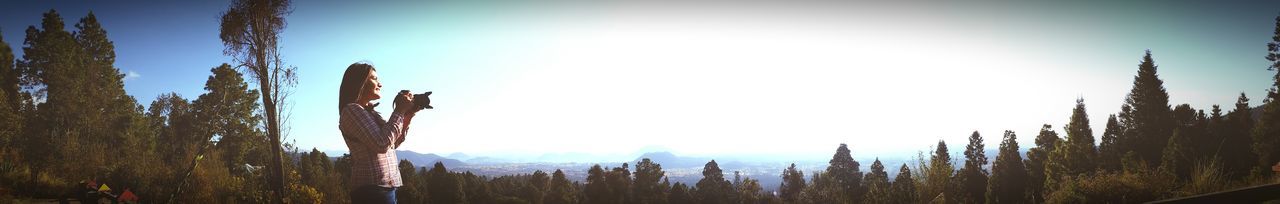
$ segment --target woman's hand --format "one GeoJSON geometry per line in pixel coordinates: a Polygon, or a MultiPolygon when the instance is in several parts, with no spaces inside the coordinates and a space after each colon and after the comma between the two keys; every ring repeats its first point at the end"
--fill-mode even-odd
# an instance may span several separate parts
{"type": "Polygon", "coordinates": [[[395,107],[395,111],[410,116],[417,112],[415,105],[413,101],[413,95],[406,91],[402,91],[397,94],[394,100],[395,107]]]}

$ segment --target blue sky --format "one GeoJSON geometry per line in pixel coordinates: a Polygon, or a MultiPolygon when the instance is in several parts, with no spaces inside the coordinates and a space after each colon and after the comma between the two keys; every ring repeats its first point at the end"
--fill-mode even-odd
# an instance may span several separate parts
{"type": "MultiPolygon", "coordinates": [[[[386,96],[399,89],[432,90],[436,108],[419,115],[403,148],[420,152],[507,155],[574,152],[628,156],[641,149],[663,149],[686,154],[748,153],[829,155],[837,143],[850,143],[856,154],[915,153],[942,139],[958,147],[974,129],[986,136],[987,147],[996,147],[1003,129],[1018,131],[1022,145],[1027,147],[1042,123],[1052,124],[1061,132],[1076,98],[1084,97],[1097,136],[1102,132],[1107,115],[1118,112],[1144,50],[1151,49],[1174,104],[1188,103],[1200,110],[1219,103],[1227,110],[1242,91],[1258,106],[1274,72],[1265,71],[1264,46],[1273,30],[1280,3],[1273,1],[1179,4],[1160,1],[1010,2],[919,2],[903,3],[799,1],[735,3],[720,1],[668,2],[584,1],[516,2],[399,2],[297,1],[282,38],[285,63],[298,67],[301,74],[291,105],[288,138],[304,149],[346,150],[336,127],[337,115],[332,106],[343,68],[361,60],[378,66],[386,96]]],[[[20,56],[24,29],[40,22],[41,13],[56,8],[72,31],[75,22],[92,9],[115,43],[118,69],[127,74],[126,91],[146,105],[160,93],[175,92],[189,99],[199,95],[211,68],[229,61],[217,36],[218,16],[229,3],[206,1],[37,1],[6,5],[0,16],[0,33],[20,56]]]]}

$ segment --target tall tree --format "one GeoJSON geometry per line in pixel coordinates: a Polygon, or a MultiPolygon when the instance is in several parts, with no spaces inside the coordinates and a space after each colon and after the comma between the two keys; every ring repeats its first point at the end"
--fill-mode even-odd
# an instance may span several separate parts
{"type": "Polygon", "coordinates": [[[1069,175],[1077,175],[1094,170],[1097,166],[1096,159],[1098,153],[1095,144],[1093,135],[1083,99],[1078,99],[1068,124],[1064,127],[1067,134],[1066,140],[1067,146],[1064,157],[1065,173],[1069,175]]]}
{"type": "Polygon", "coordinates": [[[841,200],[852,201],[857,201],[861,200],[863,190],[861,189],[862,177],[863,176],[859,169],[859,163],[852,158],[850,150],[846,144],[841,143],[837,149],[826,170],[826,174],[833,180],[834,191],[843,193],[841,200]]]}
{"type": "MultiPolygon", "coordinates": [[[[1280,71],[1273,76],[1273,86],[1269,88],[1267,97],[1263,103],[1263,109],[1261,117],[1256,125],[1252,135],[1253,142],[1252,149],[1254,153],[1258,156],[1258,166],[1269,166],[1277,164],[1277,160],[1280,160],[1280,71]]],[[[1272,63],[1267,68],[1268,71],[1275,71],[1280,70],[1280,14],[1276,18],[1276,24],[1272,41],[1267,43],[1267,53],[1264,58],[1272,63]]],[[[1269,173],[1271,171],[1261,170],[1262,173],[1269,173]]]]}
{"type": "Polygon", "coordinates": [[[888,203],[904,204],[919,203],[919,199],[914,181],[911,174],[911,170],[904,164],[900,167],[900,171],[892,183],[888,203]]]}
{"type": "Polygon", "coordinates": [[[619,196],[616,196],[609,186],[608,177],[607,172],[598,163],[589,169],[584,190],[585,195],[586,193],[586,198],[585,202],[590,203],[611,203],[617,200],[619,196]]]}
{"type": "Polygon", "coordinates": [[[975,130],[969,138],[969,144],[966,146],[964,154],[966,158],[965,164],[957,173],[955,181],[959,183],[953,184],[959,187],[954,194],[948,193],[948,200],[952,200],[961,203],[985,203],[986,191],[989,173],[983,167],[988,163],[988,159],[985,155],[985,150],[982,136],[975,130]]]}
{"type": "Polygon", "coordinates": [[[1108,171],[1118,171],[1120,168],[1120,159],[1122,155],[1119,151],[1117,141],[1123,131],[1122,127],[1119,123],[1115,114],[1111,114],[1108,118],[1104,132],[1098,149],[1099,155],[1097,160],[1099,163],[1099,168],[1108,171]]]}
{"type": "Polygon", "coordinates": [[[463,185],[461,179],[456,175],[449,172],[443,164],[442,162],[436,162],[430,172],[427,180],[428,196],[427,197],[428,203],[466,203],[467,194],[463,190],[463,185]]]}
{"type": "Polygon", "coordinates": [[[712,160],[706,164],[702,172],[703,178],[696,183],[695,195],[698,203],[735,203],[736,192],[730,182],[723,177],[723,172],[715,161],[716,160],[712,160]]]}
{"type": "Polygon", "coordinates": [[[0,35],[0,158],[9,161],[14,161],[14,158],[7,158],[11,149],[16,148],[21,144],[18,139],[22,134],[24,128],[23,121],[23,111],[24,101],[22,95],[19,91],[20,84],[19,79],[20,75],[15,67],[15,58],[13,54],[12,49],[6,41],[0,35]]]}
{"type": "Polygon", "coordinates": [[[568,204],[577,203],[577,197],[572,184],[566,177],[565,173],[558,168],[552,175],[551,179],[548,185],[547,195],[544,198],[543,203],[548,204],[568,204]]]}
{"type": "Polygon", "coordinates": [[[865,177],[864,188],[867,192],[862,201],[864,203],[888,203],[890,200],[890,184],[888,180],[888,176],[884,166],[878,158],[876,158],[870,168],[870,171],[866,173],[865,177]]]}
{"type": "MultiPolygon", "coordinates": [[[[685,184],[678,182],[673,184],[671,192],[668,195],[668,200],[672,204],[689,204],[700,203],[696,199],[692,194],[693,190],[692,190],[685,184]]],[[[587,195],[590,196],[590,194],[587,195]]]]}
{"type": "Polygon", "coordinates": [[[220,15],[220,38],[225,46],[224,54],[233,57],[240,67],[245,69],[249,76],[255,80],[262,95],[261,100],[266,122],[270,150],[271,182],[272,191],[276,192],[272,203],[283,203],[281,196],[285,189],[282,153],[281,149],[282,121],[282,111],[290,89],[297,83],[296,67],[286,66],[281,58],[279,37],[286,25],[284,17],[292,12],[290,0],[234,0],[226,11],[220,15]]]}
{"type": "Polygon", "coordinates": [[[218,139],[217,146],[224,154],[226,168],[233,168],[246,165],[264,165],[267,161],[261,158],[266,156],[264,147],[260,145],[267,141],[264,135],[257,129],[261,119],[255,112],[258,108],[258,92],[249,88],[242,75],[229,65],[224,63],[212,69],[204,88],[207,92],[197,97],[193,104],[199,123],[199,128],[203,129],[208,136],[218,139]]]}
{"type": "Polygon", "coordinates": [[[1028,202],[1024,195],[1028,181],[1028,176],[1021,157],[1019,151],[1016,135],[1013,131],[1006,130],[1004,134],[1004,138],[999,148],[999,152],[992,166],[992,173],[987,187],[986,198],[987,203],[1024,203],[1028,202]]]}
{"type": "Polygon", "coordinates": [[[1235,105],[1234,109],[1226,117],[1225,124],[1223,130],[1219,131],[1222,135],[1222,140],[1217,146],[1217,151],[1222,155],[1224,168],[1232,177],[1239,177],[1246,176],[1258,162],[1257,156],[1254,152],[1247,148],[1241,147],[1248,147],[1253,144],[1253,138],[1250,137],[1251,130],[1254,130],[1254,121],[1252,117],[1252,110],[1249,105],[1249,98],[1242,92],[1235,105]]]}
{"type": "Polygon", "coordinates": [[[950,180],[954,172],[954,165],[952,164],[948,149],[944,141],[940,139],[929,161],[929,171],[926,172],[924,185],[921,188],[920,200],[932,202],[941,197],[946,188],[951,184],[950,180]]]}
{"type": "Polygon", "coordinates": [[[1046,164],[1051,152],[1055,150],[1060,139],[1057,133],[1052,130],[1052,126],[1048,124],[1044,124],[1035,139],[1036,146],[1029,149],[1027,153],[1027,158],[1025,162],[1029,178],[1028,195],[1032,199],[1032,203],[1042,203],[1044,200],[1046,179],[1048,178],[1045,174],[1046,168],[1046,164]]]}
{"type": "Polygon", "coordinates": [[[648,158],[644,158],[637,163],[634,175],[634,183],[632,187],[636,199],[636,203],[646,204],[651,203],[666,203],[665,189],[665,185],[661,185],[660,180],[665,177],[665,173],[662,169],[661,164],[655,163],[648,158]]]}
{"type": "Polygon", "coordinates": [[[803,172],[797,169],[795,163],[792,163],[788,168],[783,171],[782,175],[782,181],[779,188],[779,194],[783,201],[788,202],[796,202],[800,193],[806,186],[805,180],[803,172]]]}
{"type": "Polygon", "coordinates": [[[29,120],[23,147],[23,155],[30,165],[29,176],[32,189],[38,189],[36,178],[50,167],[61,169],[56,166],[77,163],[73,160],[77,154],[75,145],[86,140],[80,140],[80,135],[86,133],[89,126],[83,117],[76,117],[77,114],[83,115],[88,99],[82,95],[85,72],[75,69],[83,67],[82,51],[71,33],[65,30],[65,25],[59,13],[51,10],[43,14],[40,27],[30,26],[26,29],[23,50],[23,59],[17,62],[16,67],[21,73],[20,79],[23,89],[30,90],[35,99],[45,101],[37,105],[29,120]]]}
{"type": "Polygon", "coordinates": [[[1128,118],[1121,119],[1129,123],[1124,123],[1126,132],[1122,136],[1122,144],[1133,146],[1121,149],[1128,151],[1136,151],[1141,159],[1150,162],[1159,161],[1165,145],[1161,142],[1150,142],[1154,141],[1167,141],[1175,127],[1171,112],[1168,94],[1163,86],[1163,82],[1157,74],[1157,69],[1149,49],[1138,66],[1138,71],[1134,79],[1134,86],[1127,96],[1124,105],[1131,108],[1121,115],[1128,118]]]}

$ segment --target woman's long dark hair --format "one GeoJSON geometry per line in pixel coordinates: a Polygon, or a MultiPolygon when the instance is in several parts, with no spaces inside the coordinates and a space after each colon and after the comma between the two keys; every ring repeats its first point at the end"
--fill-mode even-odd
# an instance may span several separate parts
{"type": "Polygon", "coordinates": [[[357,62],[349,66],[346,70],[341,81],[339,97],[339,110],[347,104],[355,102],[360,93],[365,89],[364,85],[365,85],[372,71],[376,70],[373,66],[365,63],[357,62]]]}

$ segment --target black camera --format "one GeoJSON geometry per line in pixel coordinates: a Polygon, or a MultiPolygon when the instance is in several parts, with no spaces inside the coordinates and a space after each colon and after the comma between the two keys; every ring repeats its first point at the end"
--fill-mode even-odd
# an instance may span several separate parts
{"type": "MultiPolygon", "coordinates": [[[[429,97],[432,93],[430,90],[421,94],[413,94],[414,104],[414,108],[417,110],[427,109],[431,109],[435,108],[430,105],[431,101],[429,97]]],[[[401,100],[403,94],[407,94],[411,92],[408,90],[401,90],[399,95],[397,95],[397,100],[401,100]]]]}

